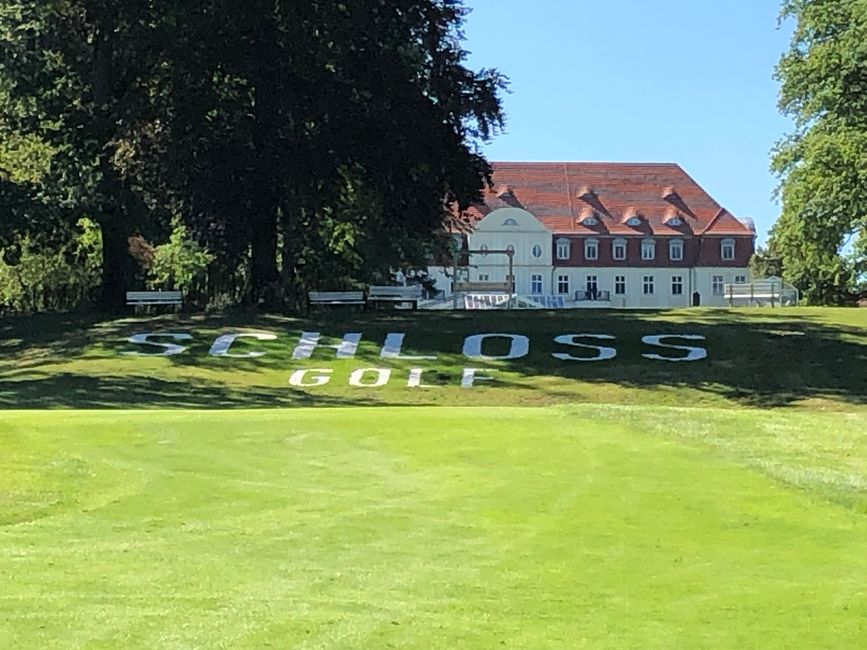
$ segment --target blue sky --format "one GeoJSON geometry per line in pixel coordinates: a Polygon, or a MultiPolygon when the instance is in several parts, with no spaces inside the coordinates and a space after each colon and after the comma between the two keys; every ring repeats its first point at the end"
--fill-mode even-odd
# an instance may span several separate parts
{"type": "Polygon", "coordinates": [[[755,218],[761,244],[780,211],[771,196],[777,180],[769,171],[770,148],[791,128],[789,120],[779,115],[776,106],[778,86],[772,77],[775,64],[788,45],[792,24],[778,25],[779,1],[767,0],[465,0],[471,11],[464,29],[472,68],[496,67],[511,79],[511,93],[503,98],[507,116],[506,131],[483,149],[490,161],[630,161],[677,162],[719,202],[737,216],[755,218]]]}

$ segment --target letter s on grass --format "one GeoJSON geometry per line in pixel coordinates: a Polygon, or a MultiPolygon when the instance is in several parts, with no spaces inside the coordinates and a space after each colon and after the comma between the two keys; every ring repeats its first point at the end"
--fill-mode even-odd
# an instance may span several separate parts
{"type": "Polygon", "coordinates": [[[567,334],[556,336],[554,342],[598,351],[595,357],[578,357],[562,352],[556,352],[551,354],[552,357],[562,360],[570,361],[589,362],[601,361],[615,358],[617,354],[616,349],[611,347],[577,342],[576,339],[583,338],[602,340],[614,340],[616,336],[605,334],[583,334],[567,334]]]}
{"type": "Polygon", "coordinates": [[[121,352],[122,355],[137,356],[170,356],[183,353],[188,347],[171,343],[150,340],[150,337],[167,337],[176,341],[185,340],[189,340],[193,338],[191,334],[183,332],[150,332],[136,334],[129,337],[127,342],[143,345],[147,345],[162,348],[163,352],[151,352],[129,351],[121,352]]]}
{"type": "Polygon", "coordinates": [[[663,342],[663,339],[705,340],[704,335],[684,334],[671,334],[667,335],[650,335],[642,337],[642,343],[663,348],[686,351],[689,353],[685,356],[677,357],[670,357],[664,356],[654,353],[649,353],[642,354],[643,358],[676,362],[685,361],[697,361],[707,357],[707,353],[706,348],[681,345],[672,345],[663,342]]]}

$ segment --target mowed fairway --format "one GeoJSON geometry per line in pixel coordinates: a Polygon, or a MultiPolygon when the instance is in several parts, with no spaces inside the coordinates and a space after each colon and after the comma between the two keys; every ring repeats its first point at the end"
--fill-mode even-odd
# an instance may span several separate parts
{"type": "Polygon", "coordinates": [[[405,407],[207,411],[6,411],[0,415],[0,648],[825,648],[867,648],[867,418],[863,409],[847,411],[774,410],[585,404],[539,408],[405,407]]]}

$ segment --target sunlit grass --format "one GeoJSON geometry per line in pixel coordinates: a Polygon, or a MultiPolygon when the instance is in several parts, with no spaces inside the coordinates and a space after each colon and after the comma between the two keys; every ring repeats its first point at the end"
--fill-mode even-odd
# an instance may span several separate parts
{"type": "Polygon", "coordinates": [[[0,648],[488,648],[492,647],[551,648],[854,648],[863,645],[867,607],[864,416],[835,413],[732,411],[591,405],[551,409],[400,408],[209,412],[10,412],[0,415],[0,576],[0,648]]]}

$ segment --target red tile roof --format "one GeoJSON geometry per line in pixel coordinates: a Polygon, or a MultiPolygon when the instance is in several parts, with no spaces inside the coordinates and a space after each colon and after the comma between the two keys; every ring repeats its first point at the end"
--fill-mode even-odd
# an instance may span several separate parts
{"type": "Polygon", "coordinates": [[[483,205],[473,206],[466,212],[471,221],[479,220],[492,210],[503,207],[522,207],[536,216],[544,225],[555,233],[637,235],[649,234],[674,236],[687,233],[721,235],[753,235],[752,230],[725,210],[678,165],[673,163],[595,163],[577,162],[557,163],[493,162],[493,190],[486,191],[483,205]],[[594,211],[601,222],[595,226],[583,226],[578,219],[594,211]],[[626,226],[625,217],[633,211],[642,217],[642,225],[637,227],[626,226]],[[672,227],[665,224],[666,218],[678,212],[685,225],[672,227]],[[504,187],[510,190],[507,196],[498,197],[504,187]]]}

